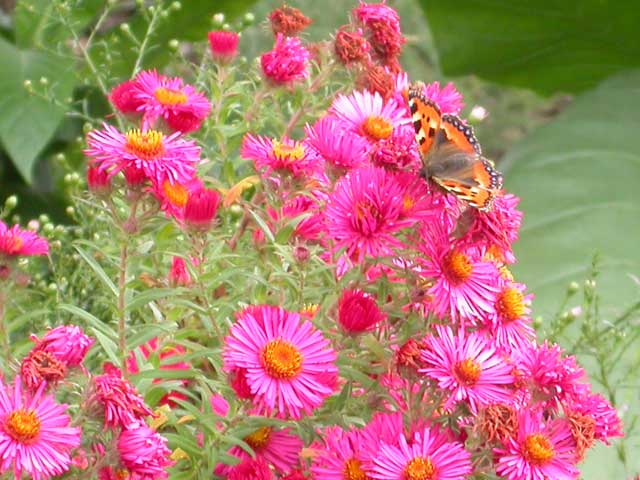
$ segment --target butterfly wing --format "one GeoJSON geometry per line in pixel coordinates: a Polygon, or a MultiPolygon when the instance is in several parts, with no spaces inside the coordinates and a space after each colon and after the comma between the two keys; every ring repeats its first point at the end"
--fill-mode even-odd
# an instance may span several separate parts
{"type": "Polygon", "coordinates": [[[437,133],[440,129],[442,116],[439,109],[436,104],[424,96],[422,83],[417,83],[410,86],[407,93],[407,99],[412,117],[412,123],[415,129],[416,135],[416,139],[420,151],[423,156],[428,153],[433,143],[437,133]]]}

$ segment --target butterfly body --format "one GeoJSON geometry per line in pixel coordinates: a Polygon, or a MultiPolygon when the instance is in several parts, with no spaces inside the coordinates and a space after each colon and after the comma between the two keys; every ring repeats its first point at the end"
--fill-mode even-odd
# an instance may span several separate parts
{"type": "Polygon", "coordinates": [[[436,104],[424,96],[422,84],[415,84],[409,88],[406,95],[412,116],[412,122],[416,132],[416,140],[423,159],[423,175],[447,191],[455,195],[469,205],[482,211],[488,211],[492,208],[493,200],[502,188],[502,176],[495,168],[491,161],[482,156],[481,147],[473,132],[473,128],[454,115],[442,115],[436,104]]]}

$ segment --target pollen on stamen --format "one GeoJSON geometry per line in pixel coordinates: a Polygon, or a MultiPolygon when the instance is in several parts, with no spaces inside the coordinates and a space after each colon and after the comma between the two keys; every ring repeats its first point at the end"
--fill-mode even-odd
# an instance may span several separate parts
{"type": "Polygon", "coordinates": [[[463,283],[466,279],[470,277],[473,271],[473,267],[467,255],[457,250],[453,250],[444,257],[442,264],[443,271],[451,283],[455,285],[463,283]]]}
{"type": "Polygon", "coordinates": [[[257,451],[265,446],[268,442],[271,436],[272,428],[270,427],[262,427],[257,430],[243,439],[254,451],[257,451]]]}
{"type": "Polygon", "coordinates": [[[305,150],[303,145],[297,142],[292,145],[288,145],[284,143],[274,140],[272,147],[273,155],[279,160],[283,162],[292,162],[300,160],[305,157],[305,150]]]}
{"type": "Polygon", "coordinates": [[[187,95],[179,90],[168,89],[164,87],[159,87],[154,91],[154,95],[157,100],[162,104],[166,106],[172,106],[184,104],[187,102],[187,95]]]}
{"type": "Polygon", "coordinates": [[[167,180],[165,180],[162,185],[164,193],[171,204],[177,207],[183,208],[186,204],[188,200],[189,196],[189,190],[182,185],[178,183],[172,184],[167,180]]]}
{"type": "Polygon", "coordinates": [[[134,154],[141,159],[147,161],[154,160],[162,156],[165,150],[163,141],[164,137],[160,131],[150,130],[144,132],[139,129],[133,129],[126,133],[126,143],[125,147],[127,151],[134,154]]]}
{"type": "Polygon", "coordinates": [[[361,467],[361,462],[355,458],[353,458],[345,462],[345,467],[343,472],[343,476],[344,480],[368,480],[369,478],[366,474],[361,467]]]}
{"type": "Polygon", "coordinates": [[[465,359],[465,360],[458,362],[454,365],[454,373],[457,380],[465,386],[470,387],[476,384],[480,377],[481,373],[481,366],[476,362],[470,359],[465,359]]]}
{"type": "Polygon", "coordinates": [[[436,478],[436,471],[435,467],[429,458],[416,457],[408,463],[404,470],[404,480],[432,480],[436,478]]]}
{"type": "Polygon", "coordinates": [[[37,439],[40,432],[41,424],[37,416],[35,411],[31,410],[20,409],[12,412],[6,419],[4,423],[4,431],[12,438],[18,442],[27,445],[34,443],[37,439]]]}
{"type": "Polygon", "coordinates": [[[273,340],[264,347],[261,353],[261,359],[266,372],[272,377],[277,379],[286,380],[294,378],[302,371],[302,356],[299,350],[291,343],[281,340],[273,340]]]}
{"type": "Polygon", "coordinates": [[[554,456],[554,451],[550,440],[545,436],[541,434],[534,434],[527,437],[524,443],[524,455],[529,463],[539,466],[547,464],[554,456]]]}
{"type": "Polygon", "coordinates": [[[375,141],[383,140],[391,137],[393,130],[393,125],[383,117],[379,116],[370,116],[363,122],[362,127],[363,132],[371,139],[375,141]]]}
{"type": "Polygon", "coordinates": [[[496,310],[501,317],[508,322],[510,322],[520,319],[525,313],[525,307],[524,296],[521,291],[513,287],[505,287],[497,296],[495,306],[496,310]]]}

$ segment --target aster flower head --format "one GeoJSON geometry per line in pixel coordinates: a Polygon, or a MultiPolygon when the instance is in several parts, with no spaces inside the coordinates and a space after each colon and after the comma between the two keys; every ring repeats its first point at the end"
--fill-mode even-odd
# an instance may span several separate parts
{"type": "Polygon", "coordinates": [[[524,348],[532,343],[535,338],[535,332],[531,324],[530,307],[533,295],[524,293],[527,287],[523,284],[501,280],[499,290],[496,294],[494,311],[489,316],[489,324],[486,329],[490,338],[494,339],[496,346],[507,351],[524,348]]]}
{"type": "Polygon", "coordinates": [[[322,334],[307,320],[302,320],[298,313],[290,312],[278,307],[262,305],[246,308],[237,315],[238,321],[232,326],[230,334],[225,340],[223,355],[225,370],[243,369],[256,406],[262,410],[270,411],[277,410],[278,414],[283,417],[300,418],[303,412],[310,413],[323,402],[325,398],[333,393],[337,376],[337,369],[335,365],[336,354],[322,334]]]}
{"type": "Polygon", "coordinates": [[[370,49],[370,45],[364,36],[362,30],[358,29],[354,31],[348,26],[343,26],[337,31],[334,42],[334,51],[336,56],[341,63],[347,67],[355,63],[359,63],[363,61],[368,57],[368,53],[370,49]]]}
{"type": "Polygon", "coordinates": [[[47,480],[52,477],[62,474],[68,470],[72,462],[70,452],[81,444],[81,429],[70,425],[70,418],[66,411],[66,405],[57,404],[52,395],[44,395],[44,384],[33,394],[22,390],[20,380],[17,378],[13,386],[6,385],[0,379],[0,473],[12,472],[15,478],[21,478],[25,474],[36,480],[47,480]]]}
{"type": "Polygon", "coordinates": [[[321,166],[322,161],[314,149],[304,143],[286,138],[279,140],[259,135],[247,134],[243,140],[240,153],[243,158],[253,160],[256,169],[268,176],[273,172],[289,174],[295,177],[311,177],[321,166]]]}
{"type": "Polygon", "coordinates": [[[368,62],[360,73],[355,84],[360,88],[365,89],[371,92],[380,94],[385,101],[389,100],[395,93],[395,76],[388,67],[368,62]]]}
{"type": "Polygon", "coordinates": [[[180,223],[184,222],[185,207],[191,195],[195,192],[203,188],[203,182],[196,175],[186,182],[175,182],[165,179],[160,183],[153,181],[151,190],[158,201],[162,210],[170,217],[174,218],[180,223]]]}
{"type": "Polygon", "coordinates": [[[528,409],[521,409],[518,414],[518,428],[517,435],[507,440],[501,448],[494,449],[494,456],[496,463],[496,472],[508,480],[572,480],[578,478],[579,472],[575,465],[575,447],[569,427],[565,421],[560,419],[548,422],[544,422],[539,412],[533,412],[528,409]]]}
{"type": "Polygon", "coordinates": [[[236,32],[220,30],[221,31],[212,31],[208,33],[208,40],[213,60],[221,64],[226,64],[232,61],[237,56],[238,52],[239,36],[236,32]]]}
{"type": "Polygon", "coordinates": [[[103,130],[95,130],[89,133],[87,141],[89,147],[84,152],[99,169],[108,172],[110,178],[119,172],[132,167],[138,171],[142,171],[146,177],[151,179],[159,186],[166,180],[173,184],[177,183],[186,184],[196,175],[195,166],[200,160],[200,148],[196,146],[195,142],[182,139],[178,133],[167,136],[156,130],[149,130],[143,131],[136,129],[131,130],[124,134],[108,124],[103,124],[103,130]]]}
{"type": "Polygon", "coordinates": [[[15,225],[10,228],[0,220],[0,257],[4,257],[13,258],[19,256],[48,255],[49,251],[48,241],[44,238],[29,230],[22,230],[19,225],[15,225]]]}
{"type": "Polygon", "coordinates": [[[368,167],[351,171],[338,181],[327,203],[325,214],[328,235],[335,241],[336,249],[345,248],[348,256],[355,261],[361,261],[366,257],[378,257],[393,254],[393,247],[401,247],[402,243],[393,236],[400,230],[411,225],[412,221],[400,219],[404,208],[402,202],[404,190],[393,175],[383,169],[368,167]]]}
{"type": "Polygon", "coordinates": [[[308,144],[315,149],[328,165],[332,167],[339,174],[365,164],[368,158],[369,144],[363,137],[351,131],[345,129],[343,124],[339,120],[334,117],[328,115],[323,117],[312,126],[307,125],[305,128],[308,144]]]}
{"type": "Polygon", "coordinates": [[[445,87],[441,88],[440,83],[436,81],[425,85],[423,91],[426,98],[434,102],[439,108],[442,114],[449,114],[458,115],[464,106],[462,94],[460,94],[452,82],[447,83],[445,87]]]}
{"type": "Polygon", "coordinates": [[[499,282],[499,271],[492,262],[483,261],[481,255],[475,251],[453,243],[446,226],[435,222],[422,225],[418,249],[424,254],[424,258],[419,258],[420,268],[419,273],[421,277],[432,282],[432,287],[428,290],[431,300],[429,307],[439,318],[450,318],[455,321],[475,321],[494,312],[496,295],[499,282]]]}
{"type": "Polygon", "coordinates": [[[416,432],[409,443],[403,434],[392,444],[382,443],[378,456],[373,459],[369,475],[372,479],[385,480],[465,480],[471,474],[472,470],[470,455],[459,442],[450,442],[447,435],[435,428],[428,427],[416,432]]]}
{"type": "Polygon", "coordinates": [[[368,4],[360,1],[360,5],[353,10],[354,17],[364,26],[368,34],[368,38],[373,50],[380,61],[387,66],[391,67],[395,71],[401,70],[400,66],[397,59],[406,40],[402,34],[400,26],[400,18],[396,11],[383,2],[378,4],[368,4]]]}
{"type": "Polygon", "coordinates": [[[96,167],[88,167],[86,174],[87,185],[90,191],[99,196],[104,196],[108,195],[111,191],[111,182],[109,176],[107,172],[96,167]]]}
{"type": "Polygon", "coordinates": [[[376,325],[386,320],[386,314],[380,310],[375,299],[371,296],[360,290],[352,290],[348,289],[343,291],[338,304],[338,321],[345,332],[352,334],[363,333],[374,329],[376,325]]]}
{"type": "Polygon", "coordinates": [[[337,96],[330,107],[329,112],[345,123],[349,129],[366,139],[373,145],[377,142],[391,138],[393,134],[401,130],[411,136],[415,136],[409,124],[410,120],[406,112],[406,108],[392,99],[385,101],[379,93],[366,91],[355,91],[348,96],[341,94],[337,96]]]}
{"type": "Polygon", "coordinates": [[[135,96],[141,103],[137,110],[143,113],[143,127],[152,128],[158,118],[162,118],[172,130],[187,133],[197,130],[209,114],[211,109],[211,105],[207,98],[192,86],[184,83],[180,77],[168,77],[159,74],[154,70],[140,72],[134,80],[135,88],[135,96]]]}
{"type": "Polygon", "coordinates": [[[32,391],[36,390],[43,384],[50,386],[54,386],[61,380],[65,378],[67,371],[67,367],[65,363],[46,351],[35,348],[21,361],[20,372],[21,378],[28,389],[32,391]]]}
{"type": "Polygon", "coordinates": [[[262,458],[247,458],[240,464],[232,468],[226,479],[229,480],[273,480],[275,477],[272,471],[269,467],[266,461],[262,458]]]}
{"type": "Polygon", "coordinates": [[[512,367],[508,365],[485,338],[476,332],[466,333],[461,328],[455,336],[450,327],[436,325],[437,336],[430,336],[425,339],[425,346],[421,358],[427,366],[418,370],[437,382],[440,388],[451,393],[443,406],[448,409],[463,401],[467,402],[472,412],[477,412],[479,407],[486,406],[493,403],[508,403],[512,397],[512,393],[506,388],[513,384],[512,367]]]}
{"type": "Polygon", "coordinates": [[[304,15],[299,9],[286,5],[282,5],[282,6],[273,10],[268,17],[271,23],[272,28],[274,35],[281,34],[288,37],[297,35],[309,26],[312,22],[312,20],[304,15]]]}
{"type": "Polygon", "coordinates": [[[80,327],[72,325],[64,325],[50,329],[40,340],[34,336],[30,338],[36,343],[34,350],[46,351],[70,367],[77,366],[81,364],[88,351],[94,343],[95,339],[88,337],[80,327]]]}
{"type": "Polygon", "coordinates": [[[200,188],[190,194],[186,203],[184,213],[184,220],[186,225],[191,229],[197,231],[205,231],[209,230],[216,216],[221,200],[221,196],[217,191],[212,189],[200,188]]]}
{"type": "Polygon", "coordinates": [[[132,114],[137,113],[143,104],[143,101],[136,97],[136,82],[132,80],[128,80],[119,84],[111,90],[108,98],[116,109],[121,112],[127,114],[132,114]]]}
{"type": "Polygon", "coordinates": [[[279,32],[276,37],[274,48],[261,56],[261,63],[263,74],[268,81],[275,85],[289,85],[295,82],[306,79],[309,75],[309,61],[311,54],[297,37],[285,37],[279,32]]]}
{"type": "Polygon", "coordinates": [[[361,449],[367,447],[362,438],[359,431],[353,430],[346,431],[339,427],[327,427],[321,431],[321,441],[313,445],[319,453],[314,459],[311,468],[313,478],[329,480],[357,479],[365,480],[369,478],[364,468],[364,461],[361,455],[361,449]]]}
{"type": "Polygon", "coordinates": [[[92,378],[92,390],[89,400],[89,404],[97,406],[98,410],[103,411],[105,428],[127,428],[132,425],[142,423],[145,417],[152,414],[152,410],[148,407],[133,385],[124,378],[120,370],[111,364],[105,362],[104,369],[104,374],[92,378]]]}
{"type": "Polygon", "coordinates": [[[146,480],[167,479],[169,474],[165,469],[175,463],[170,459],[171,450],[166,446],[167,440],[152,429],[143,424],[137,424],[128,429],[122,430],[118,438],[117,447],[121,462],[135,479],[146,480]]]}

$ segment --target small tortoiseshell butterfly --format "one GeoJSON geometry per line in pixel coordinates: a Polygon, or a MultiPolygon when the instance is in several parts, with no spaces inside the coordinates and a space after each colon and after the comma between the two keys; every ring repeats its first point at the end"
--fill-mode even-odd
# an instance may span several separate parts
{"type": "Polygon", "coordinates": [[[456,115],[442,115],[437,105],[425,97],[422,83],[417,83],[410,86],[406,94],[407,100],[412,116],[412,122],[415,128],[418,146],[423,158],[423,175],[471,206],[481,211],[488,211],[492,209],[493,200],[502,188],[503,177],[495,168],[493,162],[481,156],[481,147],[474,135],[472,127],[462,122],[456,115]]]}

